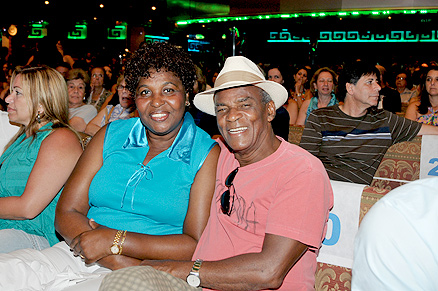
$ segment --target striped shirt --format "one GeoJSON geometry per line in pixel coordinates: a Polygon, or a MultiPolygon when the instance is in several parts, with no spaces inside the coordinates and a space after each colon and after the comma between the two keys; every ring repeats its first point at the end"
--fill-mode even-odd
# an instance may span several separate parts
{"type": "Polygon", "coordinates": [[[358,118],[347,115],[340,110],[337,104],[330,107],[319,109],[311,112],[305,126],[301,140],[300,146],[319,158],[323,163],[331,180],[335,180],[369,185],[384,155],[389,147],[396,143],[413,139],[418,133],[421,128],[421,124],[396,115],[384,110],[368,111],[366,115],[358,118]]]}

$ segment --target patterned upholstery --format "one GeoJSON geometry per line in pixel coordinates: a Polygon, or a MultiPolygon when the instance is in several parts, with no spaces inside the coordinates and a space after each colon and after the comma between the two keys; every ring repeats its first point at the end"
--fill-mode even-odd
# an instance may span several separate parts
{"type": "MultiPolygon", "coordinates": [[[[317,263],[317,269],[315,275],[315,291],[336,291],[351,290],[351,269],[334,265],[327,264],[323,263],[317,263]]],[[[360,216],[359,221],[361,222],[363,218],[370,208],[381,198],[391,190],[385,189],[381,189],[374,187],[366,186],[362,193],[360,209],[360,216]]]]}
{"type": "Polygon", "coordinates": [[[303,126],[295,125],[290,125],[289,128],[289,132],[288,141],[296,145],[299,145],[304,128],[303,126]]]}
{"type": "Polygon", "coordinates": [[[421,139],[422,140],[421,136],[417,136],[414,140],[407,142],[402,142],[394,145],[389,148],[384,157],[376,172],[375,177],[371,184],[371,186],[390,190],[406,183],[404,181],[411,181],[419,179],[420,169],[421,139]],[[394,179],[394,180],[382,180],[378,178],[390,179],[394,179]],[[403,181],[395,181],[395,180],[403,180],[403,181]]]}
{"type": "Polygon", "coordinates": [[[338,291],[351,290],[351,269],[334,265],[327,264],[323,263],[317,263],[317,270],[315,276],[315,291],[338,291]]]}

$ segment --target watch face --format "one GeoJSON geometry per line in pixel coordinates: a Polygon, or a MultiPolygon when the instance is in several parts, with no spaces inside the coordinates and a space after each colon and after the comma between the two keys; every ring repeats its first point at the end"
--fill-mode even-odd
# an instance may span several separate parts
{"type": "Polygon", "coordinates": [[[113,254],[115,255],[118,254],[120,250],[118,245],[113,245],[113,247],[112,245],[110,249],[112,253],[113,254]]]}
{"type": "Polygon", "coordinates": [[[198,276],[191,274],[187,277],[187,282],[190,286],[195,287],[199,287],[200,283],[200,278],[198,276]]]}

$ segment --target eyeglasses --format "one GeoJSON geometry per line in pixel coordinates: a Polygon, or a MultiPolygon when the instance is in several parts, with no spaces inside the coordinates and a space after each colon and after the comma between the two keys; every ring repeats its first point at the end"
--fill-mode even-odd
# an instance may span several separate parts
{"type": "Polygon", "coordinates": [[[407,78],[405,77],[396,77],[396,80],[404,80],[407,78]]]}
{"type": "Polygon", "coordinates": [[[234,194],[232,197],[232,201],[230,204],[230,198],[231,200],[230,193],[230,188],[233,184],[233,181],[237,173],[239,168],[237,168],[231,172],[227,177],[225,180],[225,185],[228,189],[221,195],[221,201],[220,199],[221,205],[221,209],[223,213],[229,216],[230,216],[231,213],[233,208],[234,202],[234,194]]]}

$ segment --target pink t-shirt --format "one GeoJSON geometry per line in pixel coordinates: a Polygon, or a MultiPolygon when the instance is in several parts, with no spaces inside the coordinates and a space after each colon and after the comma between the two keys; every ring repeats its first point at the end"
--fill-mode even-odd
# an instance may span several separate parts
{"type": "Polygon", "coordinates": [[[325,236],[326,224],[330,209],[333,205],[333,195],[328,176],[321,162],[315,157],[303,149],[281,139],[281,145],[274,153],[261,161],[240,168],[233,182],[235,198],[233,210],[230,216],[223,214],[220,208],[220,196],[227,188],[224,183],[226,178],[239,164],[235,157],[222,142],[218,141],[221,147],[221,152],[218,164],[216,189],[212,204],[209,221],[199,241],[193,257],[194,260],[198,258],[208,261],[215,261],[247,253],[257,253],[261,251],[264,239],[266,233],[288,237],[310,246],[308,250],[289,272],[279,290],[314,290],[314,277],[316,269],[316,258],[318,250],[325,236]]]}

